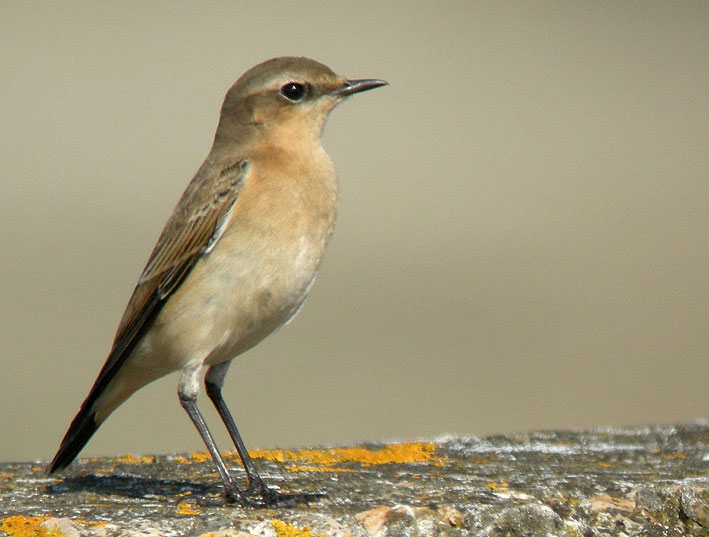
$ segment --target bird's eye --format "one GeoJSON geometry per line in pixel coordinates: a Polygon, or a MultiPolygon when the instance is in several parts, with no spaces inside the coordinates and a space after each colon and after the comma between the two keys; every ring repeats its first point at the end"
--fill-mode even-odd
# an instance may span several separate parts
{"type": "Polygon", "coordinates": [[[291,101],[296,102],[302,100],[305,96],[307,92],[307,87],[303,84],[295,82],[290,82],[281,87],[281,94],[285,97],[291,101]]]}

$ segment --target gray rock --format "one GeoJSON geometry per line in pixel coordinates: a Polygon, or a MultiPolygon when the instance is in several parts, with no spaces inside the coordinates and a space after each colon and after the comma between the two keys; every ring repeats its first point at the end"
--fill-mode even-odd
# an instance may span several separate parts
{"type": "MultiPolygon", "coordinates": [[[[203,506],[198,499],[220,493],[218,478],[210,460],[202,454],[80,459],[61,477],[46,478],[44,462],[0,464],[0,535],[62,537],[161,537],[178,536],[347,537],[446,537],[595,537],[618,536],[709,537],[709,423],[700,423],[688,426],[598,430],[583,432],[544,432],[476,438],[451,437],[425,443],[379,444],[294,451],[264,450],[253,453],[266,481],[284,491],[327,494],[309,505],[272,509],[203,506]]],[[[236,475],[243,476],[236,459],[228,454],[236,475]]]]}

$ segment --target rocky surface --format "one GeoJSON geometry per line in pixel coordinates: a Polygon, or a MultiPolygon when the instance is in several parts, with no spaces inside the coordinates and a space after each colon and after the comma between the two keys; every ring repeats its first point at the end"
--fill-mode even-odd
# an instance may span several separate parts
{"type": "MultiPolygon", "coordinates": [[[[650,537],[709,536],[709,422],[677,427],[596,430],[585,432],[546,432],[478,438],[449,437],[430,442],[380,444],[294,451],[264,450],[252,452],[267,482],[283,491],[308,493],[321,492],[327,495],[309,505],[279,508],[206,507],[199,500],[219,494],[218,477],[211,462],[205,454],[82,459],[57,478],[46,478],[44,462],[0,464],[0,535],[57,537],[182,536],[344,537],[427,536],[556,536],[573,537],[636,536],[650,537]]],[[[235,468],[238,461],[230,455],[235,468]]]]}

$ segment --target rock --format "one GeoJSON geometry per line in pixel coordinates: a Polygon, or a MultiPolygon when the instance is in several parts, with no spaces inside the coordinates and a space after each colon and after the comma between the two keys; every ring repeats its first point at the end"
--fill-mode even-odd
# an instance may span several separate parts
{"type": "Polygon", "coordinates": [[[547,537],[567,535],[562,519],[549,507],[535,502],[512,507],[505,509],[495,517],[492,523],[476,535],[480,537],[504,537],[514,535],[523,535],[527,537],[547,537]]]}
{"type": "MultiPolygon", "coordinates": [[[[252,452],[266,482],[284,491],[327,494],[309,505],[284,508],[205,507],[199,499],[220,492],[219,482],[210,459],[202,453],[140,457],[80,459],[61,476],[46,478],[44,462],[0,464],[0,534],[15,537],[169,537],[173,536],[216,537],[346,537],[515,537],[622,537],[709,537],[709,423],[684,426],[629,429],[608,429],[580,432],[544,432],[476,438],[448,437],[437,441],[296,450],[259,450],[252,452]]],[[[233,454],[226,454],[236,476],[244,477],[233,454]]]]}

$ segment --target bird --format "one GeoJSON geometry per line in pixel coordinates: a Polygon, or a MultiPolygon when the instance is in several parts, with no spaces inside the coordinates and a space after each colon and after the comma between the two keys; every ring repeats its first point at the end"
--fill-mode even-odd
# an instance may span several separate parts
{"type": "Polygon", "coordinates": [[[247,450],[221,392],[231,360],[254,346],[298,313],[312,285],[333,229],[338,202],[338,183],[333,162],[322,146],[321,136],[326,120],[334,107],[352,95],[389,84],[381,79],[346,79],[325,65],[305,57],[278,57],[263,62],[246,71],[226,92],[211,150],[181,196],[158,239],[124,311],[104,364],[48,467],[48,476],[68,467],[110,414],[140,388],[170,373],[179,371],[178,400],[199,432],[220,475],[223,491],[215,502],[248,506],[313,500],[321,494],[285,494],[266,486],[247,450]],[[239,487],[225,463],[197,403],[202,374],[206,393],[215,407],[234,444],[246,473],[247,487],[239,487]]]}

